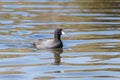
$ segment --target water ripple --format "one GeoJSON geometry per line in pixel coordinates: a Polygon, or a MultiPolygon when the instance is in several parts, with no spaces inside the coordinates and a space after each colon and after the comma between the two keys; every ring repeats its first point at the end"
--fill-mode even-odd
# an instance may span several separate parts
{"type": "Polygon", "coordinates": [[[119,6],[120,2],[117,0],[101,0],[97,1],[93,0],[0,0],[1,7],[0,14],[1,14],[0,21],[0,65],[0,80],[19,80],[17,79],[26,80],[51,80],[53,79],[58,80],[62,79],[63,80],[102,80],[100,79],[107,80],[119,80],[120,76],[120,52],[120,42],[119,38],[120,30],[119,23],[120,25],[119,19],[120,21],[119,13],[120,11],[119,6]],[[43,50],[34,48],[33,43],[36,39],[52,39],[54,35],[53,36],[54,30],[59,27],[63,27],[65,32],[68,33],[68,36],[62,36],[62,40],[64,45],[63,49],[49,49],[43,50]]]}

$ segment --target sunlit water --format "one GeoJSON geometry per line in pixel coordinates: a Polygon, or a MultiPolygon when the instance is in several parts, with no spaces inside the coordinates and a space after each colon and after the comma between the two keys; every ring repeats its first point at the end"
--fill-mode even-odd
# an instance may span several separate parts
{"type": "Polygon", "coordinates": [[[0,58],[0,80],[119,80],[120,78],[120,40],[119,41],[120,33],[120,4],[119,0],[62,0],[0,0],[0,58]],[[64,45],[64,49],[44,50],[38,50],[33,47],[32,44],[36,39],[46,39],[53,38],[53,34],[55,29],[62,26],[67,34],[62,36],[62,38],[64,45]]]}

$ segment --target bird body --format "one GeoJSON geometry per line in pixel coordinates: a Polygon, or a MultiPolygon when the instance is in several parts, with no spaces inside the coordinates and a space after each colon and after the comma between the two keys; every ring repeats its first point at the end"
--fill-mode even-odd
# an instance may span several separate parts
{"type": "Polygon", "coordinates": [[[64,32],[63,33],[62,29],[56,29],[54,35],[54,39],[39,39],[37,40],[33,43],[34,47],[41,49],[45,49],[54,48],[62,48],[63,46],[63,44],[61,40],[61,36],[64,32]]]}

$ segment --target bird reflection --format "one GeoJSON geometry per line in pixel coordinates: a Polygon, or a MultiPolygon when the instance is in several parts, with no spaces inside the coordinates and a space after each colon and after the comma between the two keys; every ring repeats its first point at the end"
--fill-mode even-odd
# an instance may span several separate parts
{"type": "MultiPolygon", "coordinates": [[[[61,48],[58,48],[54,49],[46,49],[47,52],[50,52],[54,54],[54,60],[55,60],[54,64],[56,65],[60,65],[61,61],[61,56],[60,55],[63,51],[63,49],[61,48]]],[[[37,52],[41,52],[42,50],[38,50],[40,49],[36,50],[33,51],[37,52]]],[[[43,51],[44,51],[45,50],[43,50],[43,51]]]]}
{"type": "Polygon", "coordinates": [[[56,65],[60,65],[61,61],[61,56],[60,55],[63,51],[63,49],[61,48],[57,49],[52,49],[51,52],[54,53],[54,58],[55,60],[54,64],[56,65]]]}

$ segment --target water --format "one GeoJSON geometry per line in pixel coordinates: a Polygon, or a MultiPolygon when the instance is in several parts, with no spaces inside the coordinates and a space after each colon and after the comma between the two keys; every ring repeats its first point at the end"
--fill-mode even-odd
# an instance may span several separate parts
{"type": "Polygon", "coordinates": [[[120,1],[118,0],[111,0],[107,1],[103,0],[0,0],[0,6],[1,4],[0,13],[0,65],[0,80],[119,80],[120,78],[120,50],[120,42],[119,38],[120,30],[120,13],[119,7],[120,1]],[[64,45],[64,49],[42,50],[38,50],[33,47],[32,44],[36,39],[45,39],[52,38],[55,29],[62,26],[63,27],[68,36],[64,35],[63,34],[62,38],[64,45]]]}

